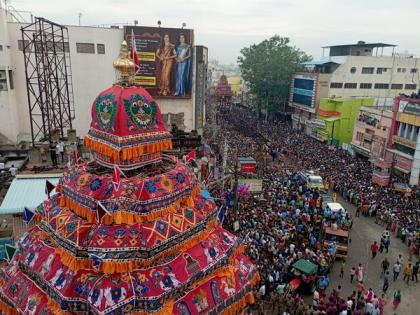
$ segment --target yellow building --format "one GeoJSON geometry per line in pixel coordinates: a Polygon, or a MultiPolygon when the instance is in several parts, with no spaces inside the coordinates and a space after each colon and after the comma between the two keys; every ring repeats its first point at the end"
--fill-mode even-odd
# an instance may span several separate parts
{"type": "Polygon", "coordinates": [[[244,81],[242,77],[240,76],[232,76],[228,77],[228,83],[230,84],[231,88],[235,95],[237,95],[241,90],[243,86],[244,81]]]}

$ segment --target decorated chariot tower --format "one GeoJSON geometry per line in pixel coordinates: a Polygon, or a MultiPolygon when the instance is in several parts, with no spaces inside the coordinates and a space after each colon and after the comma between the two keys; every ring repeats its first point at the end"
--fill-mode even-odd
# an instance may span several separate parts
{"type": "Polygon", "coordinates": [[[255,267],[243,253],[240,240],[222,228],[217,219],[217,208],[212,200],[200,194],[200,185],[191,169],[176,158],[161,153],[172,147],[171,136],[164,125],[158,105],[145,89],[131,84],[134,65],[129,58],[127,44],[123,41],[120,56],[114,63],[120,77],[118,83],[100,93],[92,105],[90,130],[83,143],[94,152],[95,159],[88,162],[77,160],[64,173],[54,194],[37,207],[35,214],[36,225],[19,240],[16,252],[9,264],[0,271],[0,310],[7,314],[234,314],[255,301],[251,290],[259,278],[255,267]]]}

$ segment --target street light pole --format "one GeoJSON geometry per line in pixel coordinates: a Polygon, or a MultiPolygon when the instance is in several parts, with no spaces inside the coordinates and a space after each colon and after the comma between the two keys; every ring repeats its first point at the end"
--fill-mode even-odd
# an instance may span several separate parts
{"type": "Polygon", "coordinates": [[[238,210],[238,150],[236,149],[235,159],[235,163],[234,178],[235,179],[234,186],[234,209],[236,213],[238,210]]]}

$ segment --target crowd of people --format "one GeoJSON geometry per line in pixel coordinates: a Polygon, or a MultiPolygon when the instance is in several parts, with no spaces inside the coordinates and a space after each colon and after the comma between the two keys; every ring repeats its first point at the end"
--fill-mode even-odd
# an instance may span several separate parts
{"type": "MultiPolygon", "coordinates": [[[[333,190],[347,200],[354,203],[363,214],[378,217],[377,222],[390,230],[405,236],[404,240],[412,254],[417,254],[419,243],[417,232],[420,226],[420,190],[414,187],[410,198],[389,189],[371,184],[371,167],[367,161],[350,155],[344,151],[321,143],[300,132],[293,131],[287,123],[267,123],[257,119],[255,113],[245,109],[235,108],[227,110],[217,110],[217,124],[222,127],[216,135],[210,130],[205,135],[206,140],[211,143],[217,160],[217,165],[222,165],[224,141],[228,141],[228,168],[234,168],[235,156],[252,156],[258,160],[258,172],[263,181],[263,192],[258,195],[247,195],[240,198],[237,210],[229,208],[223,225],[244,239],[247,253],[257,265],[262,279],[258,292],[259,298],[271,305],[277,314],[367,314],[383,314],[383,305],[382,294],[370,296],[370,290],[362,290],[347,298],[343,298],[337,288],[327,297],[325,290],[329,283],[328,272],[333,253],[331,248],[325,245],[322,238],[322,232],[327,225],[334,224],[335,218],[326,217],[322,205],[319,201],[319,192],[306,186],[304,182],[296,179],[297,171],[304,169],[311,169],[319,173],[333,190]],[[301,274],[301,282],[316,282],[316,288],[313,305],[309,307],[296,292],[283,285],[293,278],[292,271],[293,264],[300,259],[306,259],[317,265],[319,269],[324,271],[316,279],[301,274]],[[260,159],[261,156],[272,157],[273,162],[267,163],[267,159],[260,159]],[[287,159],[293,163],[284,164],[282,159],[287,159]],[[279,304],[279,299],[286,300],[279,304]]],[[[384,250],[387,245],[380,240],[375,251],[384,250]]],[[[225,194],[221,191],[213,191],[217,198],[225,194]]],[[[232,189],[231,182],[227,180],[225,189],[232,189]]],[[[363,281],[357,281],[358,287],[363,286],[363,281]]],[[[401,292],[397,296],[401,301],[401,292]]]]}

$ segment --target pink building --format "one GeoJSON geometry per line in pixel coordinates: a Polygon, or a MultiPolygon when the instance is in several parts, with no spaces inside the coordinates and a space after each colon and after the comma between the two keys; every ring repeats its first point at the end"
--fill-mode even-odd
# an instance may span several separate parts
{"type": "Polygon", "coordinates": [[[393,117],[392,108],[388,108],[372,106],[367,107],[363,106],[360,111],[359,119],[356,123],[353,134],[352,142],[352,146],[355,153],[366,157],[373,161],[377,160],[384,159],[388,141],[391,133],[392,119],[393,117]]]}
{"type": "Polygon", "coordinates": [[[393,120],[391,128],[392,137],[389,138],[385,159],[386,161],[391,163],[394,172],[408,179],[410,185],[419,185],[420,161],[420,99],[416,98],[411,98],[401,95],[395,98],[393,112],[393,120]]]}
{"type": "Polygon", "coordinates": [[[372,182],[385,186],[389,184],[391,163],[386,161],[386,150],[390,142],[392,127],[393,116],[392,107],[381,107],[371,106],[367,107],[363,106],[360,111],[359,117],[354,129],[352,141],[352,147],[354,152],[369,159],[373,164],[375,168],[373,173],[372,182]]]}

